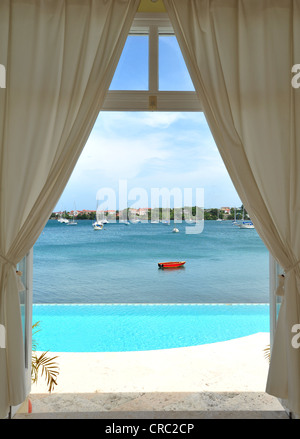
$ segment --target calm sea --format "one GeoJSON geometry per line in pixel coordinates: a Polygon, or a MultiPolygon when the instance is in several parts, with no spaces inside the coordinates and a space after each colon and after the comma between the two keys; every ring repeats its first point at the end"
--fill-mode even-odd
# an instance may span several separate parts
{"type": "Polygon", "coordinates": [[[173,225],[142,223],[126,225],[122,224],[107,224],[103,230],[94,232],[91,221],[78,221],[78,226],[67,226],[51,219],[34,246],[34,303],[218,303],[269,303],[268,280],[268,252],[255,230],[244,230],[232,225],[231,221],[206,221],[202,234],[185,234],[185,222],[175,225],[181,232],[172,234],[173,225]],[[158,261],[186,260],[184,268],[170,271],[158,269],[158,261]]]}

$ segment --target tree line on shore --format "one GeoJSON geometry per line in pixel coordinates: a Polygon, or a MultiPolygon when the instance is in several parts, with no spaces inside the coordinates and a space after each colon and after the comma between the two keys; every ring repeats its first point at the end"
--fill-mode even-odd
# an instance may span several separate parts
{"type": "MultiPolygon", "coordinates": [[[[218,220],[216,219],[229,220],[241,220],[248,217],[248,215],[242,204],[242,206],[238,208],[231,208],[229,214],[217,208],[213,208],[205,209],[194,206],[190,208],[184,207],[185,208],[166,209],[162,208],[152,209],[148,209],[148,213],[140,217],[137,213],[133,214],[135,218],[139,218],[142,220],[147,220],[156,219],[163,220],[166,216],[166,211],[168,211],[167,217],[171,220],[177,219],[182,221],[191,219],[218,220]]],[[[117,220],[120,218],[126,218],[130,220],[133,215],[131,209],[129,208],[122,211],[116,210],[115,215],[108,212],[104,212],[105,219],[113,218],[117,220]]],[[[79,211],[75,218],[78,220],[96,220],[96,211],[79,211]]],[[[74,213],[65,211],[61,212],[62,216],[67,219],[71,219],[74,213]]],[[[54,211],[51,215],[50,219],[57,219],[59,214],[54,211]]]]}

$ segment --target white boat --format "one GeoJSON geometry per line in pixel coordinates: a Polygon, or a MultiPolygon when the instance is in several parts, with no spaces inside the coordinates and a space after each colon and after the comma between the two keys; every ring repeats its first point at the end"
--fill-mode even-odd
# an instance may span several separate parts
{"type": "Polygon", "coordinates": [[[96,220],[92,225],[93,227],[98,226],[100,226],[104,224],[100,221],[98,221],[96,220]]]}
{"type": "Polygon", "coordinates": [[[74,219],[72,220],[66,224],[69,226],[73,226],[77,225],[77,223],[74,219]]]}
{"type": "Polygon", "coordinates": [[[98,209],[98,207],[97,206],[96,215],[96,220],[92,225],[95,231],[96,230],[102,230],[103,228],[103,224],[105,220],[104,219],[104,211],[98,209]]]}
{"type": "Polygon", "coordinates": [[[179,229],[177,228],[175,228],[171,231],[174,233],[178,233],[179,231],[179,229]]]}
{"type": "Polygon", "coordinates": [[[62,216],[62,212],[61,211],[59,217],[57,221],[60,223],[64,224],[68,224],[69,222],[70,221],[62,216]]]}
{"type": "Polygon", "coordinates": [[[255,229],[255,228],[252,222],[250,221],[244,221],[243,223],[239,224],[238,223],[239,228],[244,229],[255,229]]]}
{"type": "Polygon", "coordinates": [[[64,224],[68,224],[69,222],[69,220],[65,218],[62,218],[57,221],[64,224]]]}
{"type": "Polygon", "coordinates": [[[93,225],[93,229],[96,230],[102,230],[103,228],[103,224],[99,223],[94,223],[93,225]]]}

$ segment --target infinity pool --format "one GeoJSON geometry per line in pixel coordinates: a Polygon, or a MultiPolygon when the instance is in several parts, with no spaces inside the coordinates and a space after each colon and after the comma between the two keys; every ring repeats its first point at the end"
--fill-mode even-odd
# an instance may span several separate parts
{"type": "Polygon", "coordinates": [[[34,336],[39,351],[66,352],[113,352],[154,350],[175,348],[199,345],[224,341],[249,335],[260,332],[269,332],[269,304],[205,304],[131,305],[101,305],[97,304],[49,305],[33,305],[33,323],[40,321],[40,332],[34,336]]]}

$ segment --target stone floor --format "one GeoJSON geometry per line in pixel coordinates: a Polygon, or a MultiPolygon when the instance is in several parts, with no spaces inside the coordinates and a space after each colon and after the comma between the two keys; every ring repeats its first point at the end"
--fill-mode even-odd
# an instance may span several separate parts
{"type": "Polygon", "coordinates": [[[14,419],[96,419],[115,420],[119,419],[124,420],[137,420],[156,419],[158,420],[173,419],[187,420],[192,419],[267,419],[289,419],[288,415],[280,411],[279,412],[261,411],[256,412],[252,411],[211,411],[209,412],[205,411],[171,412],[159,412],[161,411],[149,412],[140,411],[138,412],[80,412],[76,413],[72,412],[48,413],[42,413],[17,415],[14,419]]]}
{"type": "Polygon", "coordinates": [[[105,394],[97,393],[75,394],[34,394],[30,396],[33,414],[19,414],[15,416],[16,419],[61,418],[96,418],[109,419],[113,418],[120,419],[139,418],[178,418],[187,419],[191,418],[208,419],[218,418],[277,419],[288,419],[288,415],[278,400],[262,392],[203,392],[199,393],[181,392],[158,392],[134,393],[111,393],[105,394]]]}

